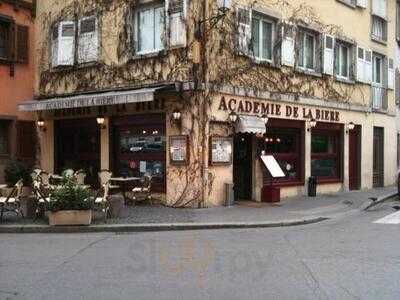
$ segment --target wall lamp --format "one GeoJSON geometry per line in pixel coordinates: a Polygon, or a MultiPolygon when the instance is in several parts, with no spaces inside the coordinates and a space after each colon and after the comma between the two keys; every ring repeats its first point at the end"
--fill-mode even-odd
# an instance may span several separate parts
{"type": "Polygon", "coordinates": [[[39,118],[37,121],[37,125],[40,131],[44,132],[46,131],[45,122],[42,118],[39,118]]]}
{"type": "Polygon", "coordinates": [[[216,15],[214,15],[209,18],[198,21],[196,25],[195,31],[195,35],[196,39],[200,40],[203,36],[204,30],[203,26],[205,22],[210,22],[209,30],[215,27],[219,22],[220,21],[225,18],[227,14],[230,10],[232,5],[231,0],[218,0],[217,3],[217,7],[218,11],[216,15]]]}
{"type": "Polygon", "coordinates": [[[265,125],[267,125],[267,124],[269,120],[268,116],[265,114],[261,116],[261,118],[265,125]]]}
{"type": "Polygon", "coordinates": [[[233,111],[229,114],[229,119],[230,123],[234,124],[234,122],[235,124],[238,118],[238,115],[233,111]]]}
{"type": "Polygon", "coordinates": [[[347,135],[350,131],[354,130],[355,126],[356,125],[352,122],[351,122],[347,124],[346,127],[346,131],[347,135]]]}
{"type": "Polygon", "coordinates": [[[97,123],[100,127],[101,129],[105,129],[108,127],[105,124],[105,118],[102,116],[100,116],[96,118],[97,123]]]}
{"type": "Polygon", "coordinates": [[[172,121],[179,127],[177,128],[181,128],[182,124],[182,115],[181,111],[180,111],[177,109],[175,109],[172,114],[172,121]]]}
{"type": "Polygon", "coordinates": [[[310,132],[311,130],[312,129],[316,127],[317,123],[317,122],[313,117],[311,120],[307,121],[308,125],[307,127],[307,131],[310,132]]]}

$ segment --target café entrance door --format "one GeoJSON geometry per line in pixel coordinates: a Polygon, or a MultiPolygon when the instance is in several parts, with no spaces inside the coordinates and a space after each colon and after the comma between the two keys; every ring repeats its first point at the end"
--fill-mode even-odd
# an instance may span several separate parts
{"type": "Polygon", "coordinates": [[[235,200],[252,200],[252,139],[252,134],[245,133],[235,134],[234,141],[234,149],[233,172],[234,186],[235,196],[235,200]]]}

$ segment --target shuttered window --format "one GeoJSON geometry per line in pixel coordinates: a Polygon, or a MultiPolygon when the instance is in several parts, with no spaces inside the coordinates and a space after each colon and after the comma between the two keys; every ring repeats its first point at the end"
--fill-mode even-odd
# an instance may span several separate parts
{"type": "Polygon", "coordinates": [[[377,16],[372,16],[372,38],[376,40],[382,41],[386,41],[387,39],[387,21],[377,16]]]}
{"type": "Polygon", "coordinates": [[[26,26],[17,25],[16,30],[17,31],[16,35],[17,43],[16,41],[17,46],[16,51],[17,61],[23,63],[24,63],[28,62],[29,32],[29,28],[26,26]]]}
{"type": "Polygon", "coordinates": [[[12,19],[4,19],[0,18],[0,60],[11,60],[12,58],[12,48],[13,42],[12,44],[13,39],[12,32],[12,19]]]}
{"type": "Polygon", "coordinates": [[[17,131],[17,154],[18,158],[30,163],[34,163],[36,155],[37,136],[35,122],[29,121],[18,121],[16,125],[17,131]]]}
{"type": "Polygon", "coordinates": [[[337,77],[345,79],[350,79],[350,66],[351,62],[350,59],[350,54],[351,50],[349,46],[344,44],[338,43],[337,44],[335,51],[335,73],[337,77]]]}
{"type": "Polygon", "coordinates": [[[164,17],[165,6],[154,6],[152,7],[148,7],[140,8],[137,12],[137,54],[143,54],[150,53],[159,51],[164,49],[164,39],[165,41],[164,32],[165,34],[164,27],[165,22],[164,17]]]}
{"type": "Polygon", "coordinates": [[[314,71],[316,68],[316,36],[308,32],[303,31],[299,31],[298,34],[298,67],[305,69],[314,71]]]}
{"type": "Polygon", "coordinates": [[[273,47],[274,33],[275,23],[271,20],[267,18],[257,15],[253,14],[252,23],[252,44],[253,54],[256,59],[268,61],[272,62],[273,52],[273,47]]]}
{"type": "Polygon", "coordinates": [[[8,155],[9,153],[9,126],[10,122],[8,121],[0,121],[0,155],[8,155]]]}

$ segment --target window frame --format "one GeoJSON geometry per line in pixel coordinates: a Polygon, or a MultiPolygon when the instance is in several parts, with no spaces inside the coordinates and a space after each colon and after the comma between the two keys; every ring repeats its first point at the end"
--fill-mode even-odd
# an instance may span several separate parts
{"type": "Polygon", "coordinates": [[[0,157],[6,157],[10,156],[11,152],[11,144],[10,146],[11,140],[10,141],[11,136],[10,131],[10,126],[12,121],[3,119],[1,120],[0,121],[0,135],[4,129],[5,137],[5,145],[6,151],[4,152],[0,152],[0,157]]]}
{"type": "Polygon", "coordinates": [[[352,45],[336,40],[336,46],[334,60],[334,69],[335,69],[334,73],[336,78],[348,81],[352,79],[351,77],[351,73],[352,57],[351,53],[352,49],[352,45]],[[341,49],[343,48],[347,48],[347,76],[343,76],[341,73],[342,68],[341,64],[342,60],[342,53],[341,49]]]}
{"type": "Polygon", "coordinates": [[[277,23],[275,19],[270,17],[269,16],[255,10],[253,10],[251,18],[251,50],[252,56],[256,61],[261,62],[267,62],[273,64],[274,62],[274,47],[276,39],[276,33],[277,23]],[[271,24],[271,44],[270,48],[271,52],[271,58],[269,59],[261,57],[263,55],[256,56],[254,53],[254,45],[253,24],[253,20],[256,19],[259,21],[258,33],[259,37],[259,54],[263,53],[264,50],[262,41],[263,29],[263,22],[271,24]]]}
{"type": "Polygon", "coordinates": [[[371,15],[371,40],[372,40],[379,43],[385,43],[386,45],[388,38],[388,21],[380,16],[375,15],[371,15]],[[374,34],[374,28],[375,20],[380,20],[378,21],[382,22],[382,37],[380,37],[374,34]]]}
{"type": "Polygon", "coordinates": [[[7,63],[11,62],[13,58],[12,59],[13,52],[12,54],[13,47],[12,42],[16,40],[12,33],[12,27],[15,23],[13,19],[10,17],[0,14],[0,26],[2,26],[6,27],[6,30],[7,34],[5,42],[7,49],[7,56],[5,57],[0,57],[0,64],[3,63],[7,63]]]}
{"type": "MultiPolygon", "coordinates": [[[[134,28],[134,34],[135,38],[134,45],[134,54],[139,56],[158,53],[165,50],[167,47],[167,36],[166,23],[167,13],[165,10],[165,2],[154,2],[148,4],[142,5],[138,5],[140,6],[134,8],[135,12],[134,13],[134,18],[133,22],[134,28]],[[163,8],[163,20],[162,24],[163,30],[162,34],[161,39],[162,48],[158,49],[146,50],[139,51],[139,40],[140,28],[139,24],[140,20],[139,16],[140,12],[151,9],[153,10],[153,16],[154,14],[154,10],[158,8],[163,8]]],[[[154,29],[155,31],[154,22],[154,16],[153,19],[153,44],[154,42],[154,29]]]]}
{"type": "MultiPolygon", "coordinates": [[[[317,49],[318,38],[320,35],[320,33],[313,32],[309,30],[305,29],[299,29],[297,33],[297,35],[301,34],[303,35],[303,39],[302,43],[303,47],[303,66],[300,66],[300,54],[301,48],[296,46],[296,50],[297,60],[296,67],[301,70],[315,73],[319,73],[320,71],[321,70],[317,70],[318,65],[317,58],[318,60],[317,49]],[[306,38],[307,36],[311,36],[313,39],[313,67],[309,69],[306,65],[306,54],[305,56],[306,50],[305,44],[306,38]]],[[[301,39],[297,39],[296,42],[298,46],[299,46],[300,40],[301,39]]],[[[322,62],[319,63],[322,64],[322,62]]]]}

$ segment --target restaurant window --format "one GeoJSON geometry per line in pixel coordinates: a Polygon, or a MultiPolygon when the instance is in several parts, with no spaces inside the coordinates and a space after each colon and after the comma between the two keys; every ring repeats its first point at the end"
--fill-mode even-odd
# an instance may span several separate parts
{"type": "Polygon", "coordinates": [[[266,61],[272,62],[273,56],[273,48],[275,27],[275,23],[273,20],[258,14],[253,13],[252,24],[252,44],[253,54],[256,59],[266,61]]]}
{"type": "Polygon", "coordinates": [[[164,4],[158,4],[154,5],[141,7],[137,10],[136,15],[136,30],[137,40],[136,44],[137,50],[137,54],[143,54],[161,51],[164,49],[165,35],[165,8],[164,4]]]}
{"type": "Polygon", "coordinates": [[[319,179],[340,179],[341,175],[341,155],[340,130],[326,130],[316,129],[312,131],[311,148],[311,175],[316,177],[319,179]]]}
{"type": "Polygon", "coordinates": [[[264,151],[268,155],[273,155],[279,164],[285,174],[285,178],[275,178],[274,181],[281,184],[294,184],[303,182],[304,164],[303,156],[304,140],[303,133],[304,124],[303,122],[275,120],[271,120],[268,129],[267,133],[261,143],[260,151],[264,151]]]}
{"type": "Polygon", "coordinates": [[[0,155],[8,155],[9,153],[9,122],[7,121],[0,121],[0,155]]]}
{"type": "Polygon", "coordinates": [[[159,119],[155,116],[146,118],[141,116],[135,116],[130,119],[121,118],[116,120],[116,133],[117,137],[116,146],[116,168],[119,176],[134,177],[142,177],[147,174],[152,177],[153,186],[156,191],[165,192],[166,160],[166,144],[165,123],[161,123],[164,119],[159,119]]]}

